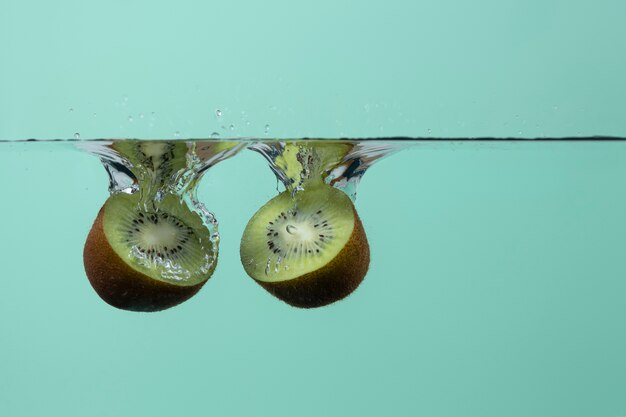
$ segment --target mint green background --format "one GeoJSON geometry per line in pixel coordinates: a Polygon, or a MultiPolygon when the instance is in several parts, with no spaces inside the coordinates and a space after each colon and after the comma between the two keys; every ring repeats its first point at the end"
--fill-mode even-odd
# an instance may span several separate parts
{"type": "Polygon", "coordinates": [[[82,137],[172,137],[178,130],[182,137],[207,137],[214,131],[235,136],[264,135],[264,126],[269,123],[271,136],[422,136],[513,135],[518,136],[612,134],[625,135],[626,53],[624,24],[626,5],[622,0],[466,0],[379,1],[375,2],[323,0],[305,2],[281,1],[190,1],[162,2],[131,0],[93,1],[0,1],[0,139],[37,138],[71,138],[78,131],[82,137]],[[215,120],[215,109],[224,110],[223,120],[215,120]]]}
{"type": "MultiPolygon", "coordinates": [[[[376,164],[360,184],[357,204],[371,243],[372,267],[363,285],[349,299],[324,309],[303,312],[278,302],[247,278],[238,260],[239,239],[248,218],[275,193],[276,182],[262,158],[248,150],[212,169],[201,183],[200,197],[220,219],[221,254],[215,275],[198,295],[182,306],[157,314],[136,314],[114,310],[99,300],[84,277],[81,247],[98,209],[106,198],[107,178],[97,159],[66,145],[0,144],[0,263],[0,416],[223,416],[413,416],[616,417],[626,415],[626,221],[626,143],[529,144],[417,146],[376,164]]],[[[151,2],[0,2],[0,139],[122,136],[153,137],[225,135],[264,136],[264,125],[271,125],[267,136],[492,135],[530,135],[625,134],[626,57],[623,2],[510,1],[342,2],[181,2],[156,5],[151,2]]]]}

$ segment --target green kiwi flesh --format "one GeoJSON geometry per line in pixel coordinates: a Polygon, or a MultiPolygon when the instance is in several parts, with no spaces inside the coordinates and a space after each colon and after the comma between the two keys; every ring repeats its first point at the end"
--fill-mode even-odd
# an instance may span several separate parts
{"type": "Polygon", "coordinates": [[[247,274],[268,291],[278,298],[295,307],[310,308],[323,306],[344,298],[356,289],[363,280],[369,265],[369,247],[363,227],[350,198],[344,192],[321,183],[309,187],[293,196],[289,191],[285,191],[265,204],[250,220],[244,232],[240,248],[241,261],[247,274]]]}
{"type": "Polygon", "coordinates": [[[115,142],[112,146],[119,154],[128,160],[133,167],[139,167],[153,172],[168,173],[172,169],[179,169],[185,167],[185,156],[188,150],[187,143],[180,141],[162,141],[156,140],[152,141],[132,140],[115,142]]]}
{"type": "Polygon", "coordinates": [[[172,184],[177,174],[186,167],[187,162],[186,157],[189,151],[188,145],[182,141],[164,141],[156,140],[152,141],[130,140],[115,142],[112,146],[114,150],[130,164],[130,169],[137,178],[137,181],[142,185],[144,193],[154,194],[162,188],[172,184]]]}
{"type": "Polygon", "coordinates": [[[186,204],[174,195],[167,195],[156,208],[146,209],[137,193],[132,195],[120,193],[111,196],[102,207],[87,238],[83,254],[86,273],[93,288],[104,301],[117,308],[134,311],[158,311],[177,305],[197,293],[211,275],[216,265],[217,253],[209,232],[198,214],[189,209],[186,204]]]}
{"type": "Polygon", "coordinates": [[[275,159],[274,163],[276,167],[280,172],[284,182],[290,181],[284,185],[291,189],[303,186],[310,181],[314,183],[318,182],[326,177],[330,169],[340,164],[343,159],[348,153],[352,149],[353,145],[346,143],[325,143],[322,141],[295,141],[286,143],[283,150],[275,159]]]}

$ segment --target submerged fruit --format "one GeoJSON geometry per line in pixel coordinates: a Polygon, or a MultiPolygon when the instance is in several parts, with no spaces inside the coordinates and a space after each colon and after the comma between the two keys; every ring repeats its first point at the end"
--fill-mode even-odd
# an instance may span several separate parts
{"type": "Polygon", "coordinates": [[[217,259],[216,247],[200,217],[175,195],[168,195],[155,207],[147,208],[137,194],[132,195],[121,193],[111,196],[102,207],[87,238],[84,250],[84,265],[90,283],[101,298],[112,306],[122,309],[136,311],[158,311],[177,305],[197,293],[211,275],[215,267],[217,259]]]}
{"type": "Polygon", "coordinates": [[[290,191],[283,192],[263,206],[252,218],[245,229],[240,248],[241,261],[248,275],[276,297],[296,307],[309,308],[323,306],[344,298],[356,289],[363,280],[369,265],[369,247],[363,227],[350,198],[343,192],[325,184],[319,183],[308,187],[292,196],[290,191]]]}

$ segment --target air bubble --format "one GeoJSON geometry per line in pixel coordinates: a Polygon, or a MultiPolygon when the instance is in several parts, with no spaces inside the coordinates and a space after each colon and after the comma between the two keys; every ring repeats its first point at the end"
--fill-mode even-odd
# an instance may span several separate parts
{"type": "Polygon", "coordinates": [[[232,132],[235,128],[235,127],[232,123],[229,127],[229,128],[232,132]]]}
{"type": "Polygon", "coordinates": [[[140,113],[139,116],[140,119],[143,119],[144,118],[144,114],[142,113],[140,113]]]}
{"type": "Polygon", "coordinates": [[[74,112],[74,108],[71,107],[67,110],[70,112],[74,112]]]}
{"type": "Polygon", "coordinates": [[[218,118],[222,116],[223,113],[222,112],[220,109],[216,109],[215,114],[217,118],[218,116],[218,118]]]}
{"type": "Polygon", "coordinates": [[[80,137],[80,133],[76,132],[73,137],[75,138],[73,139],[80,139],[81,135],[80,137]]]}
{"type": "Polygon", "coordinates": [[[128,121],[130,122],[134,122],[132,121],[134,120],[132,115],[129,115],[128,117],[128,121]]]}

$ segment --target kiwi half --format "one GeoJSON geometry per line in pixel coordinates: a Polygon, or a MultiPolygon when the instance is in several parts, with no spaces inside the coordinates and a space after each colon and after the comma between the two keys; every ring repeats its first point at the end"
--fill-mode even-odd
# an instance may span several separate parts
{"type": "Polygon", "coordinates": [[[351,200],[344,192],[320,182],[316,184],[308,184],[304,190],[293,194],[289,191],[283,192],[260,208],[246,226],[240,246],[241,261],[247,274],[274,296],[295,307],[310,308],[323,306],[344,298],[354,291],[362,281],[368,269],[370,256],[368,243],[362,224],[351,200]]]}
{"type": "Polygon", "coordinates": [[[135,311],[158,311],[172,307],[188,299],[198,292],[211,275],[216,265],[217,255],[216,245],[211,239],[210,233],[197,213],[191,210],[178,196],[168,195],[154,207],[147,207],[140,198],[139,193],[133,194],[118,193],[111,196],[102,207],[87,238],[83,253],[85,270],[91,284],[100,297],[109,304],[120,309],[135,311]]]}

